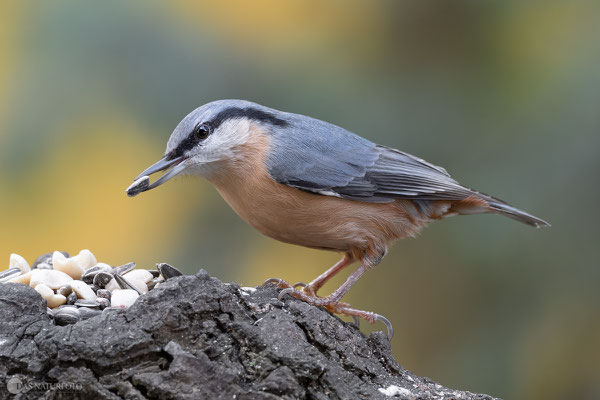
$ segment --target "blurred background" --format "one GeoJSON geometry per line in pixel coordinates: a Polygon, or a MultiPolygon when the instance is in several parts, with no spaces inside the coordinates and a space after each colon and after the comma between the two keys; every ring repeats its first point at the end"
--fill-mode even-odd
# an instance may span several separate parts
{"type": "MultiPolygon", "coordinates": [[[[554,224],[551,229],[537,230],[499,216],[459,217],[435,223],[418,238],[399,241],[384,261],[357,284],[346,299],[358,308],[377,311],[392,320],[397,333],[392,342],[395,357],[404,367],[451,387],[516,399],[600,399],[600,289],[598,213],[600,158],[600,5],[594,1],[485,2],[391,1],[121,1],[0,2],[0,255],[8,267],[9,253],[19,253],[32,262],[39,254],[58,249],[74,253],[87,247],[102,261],[118,265],[132,260],[146,268],[164,260],[191,274],[202,268],[223,280],[253,286],[272,276],[292,281],[309,281],[336,261],[339,255],[282,244],[260,235],[238,218],[206,181],[182,178],[131,200],[124,191],[138,173],[162,156],[167,138],[180,120],[195,107],[218,98],[240,98],[330,121],[375,141],[407,151],[442,166],[465,185],[497,196],[554,224]]],[[[334,289],[344,276],[327,285],[321,294],[334,289]]],[[[384,329],[378,324],[362,330],[384,329]]]]}

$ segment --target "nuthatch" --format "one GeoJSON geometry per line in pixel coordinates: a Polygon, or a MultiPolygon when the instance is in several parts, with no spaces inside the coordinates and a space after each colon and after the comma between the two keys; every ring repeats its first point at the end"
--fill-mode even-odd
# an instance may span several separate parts
{"type": "Polygon", "coordinates": [[[380,315],[355,309],[339,300],[364,273],[379,263],[394,240],[415,235],[432,221],[455,215],[498,213],[536,227],[549,226],[547,222],[517,209],[496,198],[466,188],[450,177],[446,170],[402,151],[376,144],[335,125],[305,116],[281,111],[243,100],[220,100],[203,105],[192,112],[181,121],[169,138],[164,157],[141,173],[127,192],[130,196],[157,187],[178,174],[198,175],[207,178],[239,216],[263,234],[283,242],[319,249],[341,252],[345,255],[339,262],[308,284],[299,283],[292,286],[281,279],[269,279],[281,288],[280,297],[287,294],[336,313],[363,318],[372,323],[378,319],[387,324],[391,336],[391,324],[380,315]],[[316,293],[330,278],[354,261],[359,261],[360,265],[339,288],[327,297],[318,297],[316,293]],[[148,175],[171,168],[154,183],[149,183],[148,175]]]}

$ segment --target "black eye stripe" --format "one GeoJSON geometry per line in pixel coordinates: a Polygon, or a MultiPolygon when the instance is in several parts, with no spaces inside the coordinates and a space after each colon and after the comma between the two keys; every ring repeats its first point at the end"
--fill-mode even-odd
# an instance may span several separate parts
{"type": "Polygon", "coordinates": [[[224,122],[231,119],[244,117],[248,119],[270,124],[276,126],[284,127],[289,125],[288,122],[268,112],[263,111],[256,108],[249,107],[245,108],[230,107],[218,113],[211,122],[213,127],[216,129],[224,122]]]}
{"type": "Polygon", "coordinates": [[[281,119],[270,113],[259,109],[250,107],[245,108],[231,107],[218,113],[210,122],[206,122],[195,126],[193,130],[179,143],[177,147],[167,154],[166,159],[171,160],[180,157],[187,151],[192,149],[212,133],[218,129],[227,120],[244,117],[258,122],[267,123],[275,126],[284,127],[289,125],[288,121],[281,119]],[[209,131],[208,135],[204,136],[197,131],[202,125],[208,126],[209,131]]]}
{"type": "Polygon", "coordinates": [[[186,151],[190,150],[199,144],[199,143],[207,138],[213,130],[210,124],[206,123],[202,123],[195,126],[194,128],[183,141],[180,142],[178,146],[174,149],[167,155],[167,159],[170,160],[182,156],[186,151]]]}

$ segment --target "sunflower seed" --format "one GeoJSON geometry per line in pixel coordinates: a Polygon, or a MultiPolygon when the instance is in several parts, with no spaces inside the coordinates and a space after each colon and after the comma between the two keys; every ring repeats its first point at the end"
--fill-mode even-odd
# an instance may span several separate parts
{"type": "Polygon", "coordinates": [[[126,190],[126,192],[129,197],[133,197],[142,192],[147,190],[150,184],[150,180],[149,176],[142,176],[142,177],[134,181],[126,190]]]}
{"type": "Polygon", "coordinates": [[[100,298],[110,299],[111,294],[110,290],[106,289],[98,289],[96,293],[97,297],[100,298]]]}
{"type": "Polygon", "coordinates": [[[109,273],[105,272],[98,272],[93,279],[93,284],[99,288],[105,288],[106,284],[112,280],[113,279],[113,275],[109,273]]]}
{"type": "Polygon", "coordinates": [[[149,271],[153,276],[154,278],[158,278],[160,275],[160,271],[158,270],[149,270],[149,271]]]}
{"type": "Polygon", "coordinates": [[[67,304],[70,305],[74,305],[78,298],[77,294],[75,292],[71,292],[67,297],[67,304]]]}
{"type": "Polygon", "coordinates": [[[114,274],[116,272],[114,268],[107,264],[103,263],[99,263],[94,266],[86,270],[83,275],[81,279],[82,280],[90,285],[92,283],[94,278],[98,273],[102,272],[110,274],[114,274]]]}
{"type": "Polygon", "coordinates": [[[109,298],[105,298],[99,297],[96,300],[97,304],[98,302],[99,309],[103,310],[104,309],[111,306],[110,305],[111,303],[109,298]]]}
{"type": "Polygon", "coordinates": [[[7,281],[20,275],[21,275],[22,271],[18,268],[10,268],[10,269],[0,272],[0,282],[2,282],[7,281]]]}
{"type": "Polygon", "coordinates": [[[99,304],[94,300],[79,299],[73,304],[78,307],[97,308],[99,307],[99,304]]]}
{"type": "Polygon", "coordinates": [[[115,270],[116,274],[121,275],[123,275],[132,270],[136,267],[136,263],[132,262],[116,267],[115,270]]]}
{"type": "MultiPolygon", "coordinates": [[[[132,281],[123,277],[119,275],[115,275],[114,279],[115,279],[121,289],[131,289],[137,292],[138,294],[139,295],[144,294],[144,290],[137,283],[137,282],[132,281]]],[[[147,286],[145,291],[147,292],[147,286]]],[[[146,285],[142,283],[144,286],[146,285]]]]}
{"type": "Polygon", "coordinates": [[[72,291],[72,289],[70,285],[66,285],[57,289],[57,294],[60,294],[64,296],[68,296],[72,291]]]}
{"type": "Polygon", "coordinates": [[[159,263],[158,262],[157,267],[164,279],[167,280],[174,277],[183,275],[183,273],[174,267],[166,263],[159,263]]]}
{"type": "Polygon", "coordinates": [[[76,323],[80,320],[81,316],[80,311],[75,307],[64,307],[64,306],[56,311],[54,315],[54,320],[56,325],[60,325],[62,326],[76,323]]]}

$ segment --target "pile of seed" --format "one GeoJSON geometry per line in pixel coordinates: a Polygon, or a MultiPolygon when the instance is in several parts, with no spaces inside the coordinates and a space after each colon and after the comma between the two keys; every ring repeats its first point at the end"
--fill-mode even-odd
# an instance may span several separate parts
{"type": "Polygon", "coordinates": [[[183,273],[167,263],[159,263],[156,270],[135,269],[136,263],[130,263],[115,267],[104,263],[99,263],[89,250],[83,250],[77,255],[70,258],[68,253],[57,251],[45,254],[37,258],[31,267],[24,258],[16,254],[11,255],[8,269],[0,272],[0,283],[8,282],[25,284],[33,287],[47,304],[48,314],[57,326],[72,324],[110,310],[127,308],[133,304],[138,297],[159,286],[161,282],[183,273]]]}

